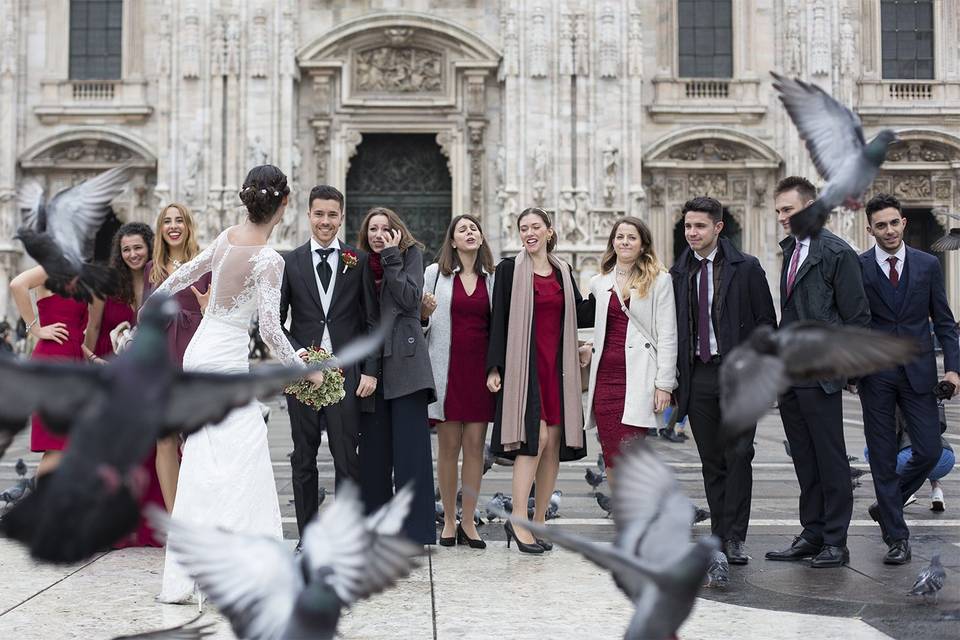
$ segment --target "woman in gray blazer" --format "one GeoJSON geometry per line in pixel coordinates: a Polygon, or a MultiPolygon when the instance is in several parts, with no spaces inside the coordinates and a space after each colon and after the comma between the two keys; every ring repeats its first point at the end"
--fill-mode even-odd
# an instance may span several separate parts
{"type": "Polygon", "coordinates": [[[492,255],[485,243],[479,220],[472,215],[458,215],[449,225],[437,262],[427,267],[424,277],[425,289],[421,311],[438,398],[427,408],[431,422],[437,424],[438,444],[437,479],[444,510],[444,525],[440,535],[440,546],[468,545],[472,548],[483,549],[486,545],[477,532],[473,517],[478,499],[482,475],[487,424],[493,419],[494,397],[486,387],[485,363],[489,339],[494,267],[492,255]],[[462,477],[463,488],[461,524],[456,523],[457,468],[461,450],[463,454],[462,477]]]}
{"type": "Polygon", "coordinates": [[[371,513],[390,500],[395,491],[413,482],[415,493],[404,527],[405,535],[419,544],[434,544],[436,540],[432,455],[426,406],[437,398],[426,342],[419,319],[423,287],[422,245],[416,240],[396,213],[384,207],[376,207],[368,211],[360,228],[357,246],[368,254],[368,264],[374,276],[382,321],[392,324],[382,349],[381,368],[375,399],[375,412],[362,417],[359,447],[361,474],[361,489],[367,511],[371,513]]]}

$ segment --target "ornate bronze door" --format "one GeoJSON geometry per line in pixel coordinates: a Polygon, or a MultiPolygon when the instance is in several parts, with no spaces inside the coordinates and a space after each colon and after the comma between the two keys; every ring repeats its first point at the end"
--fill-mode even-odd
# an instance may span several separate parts
{"type": "Polygon", "coordinates": [[[352,244],[356,242],[359,227],[367,211],[374,206],[383,206],[393,210],[399,214],[415,237],[426,245],[424,264],[428,264],[435,259],[451,217],[451,178],[446,159],[435,140],[435,134],[372,134],[365,134],[349,169],[346,180],[346,240],[352,244]]]}

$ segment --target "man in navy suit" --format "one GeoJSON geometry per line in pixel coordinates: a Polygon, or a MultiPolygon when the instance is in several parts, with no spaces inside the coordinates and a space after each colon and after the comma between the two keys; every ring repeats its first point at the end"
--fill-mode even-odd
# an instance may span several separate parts
{"type": "Polygon", "coordinates": [[[877,245],[860,256],[864,286],[870,304],[872,329],[892,335],[917,339],[921,354],[909,364],[861,378],[858,385],[864,419],[866,441],[877,500],[869,509],[870,516],[880,524],[884,542],[889,546],[883,563],[901,565],[910,561],[909,531],[903,518],[903,505],[908,498],[919,489],[939,459],[941,451],[939,417],[934,391],[937,381],[937,366],[930,330],[930,321],[943,349],[945,378],[960,389],[960,349],[956,324],[948,304],[939,261],[933,256],[905,245],[903,235],[907,222],[898,199],[888,194],[877,194],[866,204],[867,230],[875,239],[877,245]],[[898,476],[896,469],[898,449],[894,413],[898,406],[906,419],[906,429],[913,447],[913,454],[898,476]]]}

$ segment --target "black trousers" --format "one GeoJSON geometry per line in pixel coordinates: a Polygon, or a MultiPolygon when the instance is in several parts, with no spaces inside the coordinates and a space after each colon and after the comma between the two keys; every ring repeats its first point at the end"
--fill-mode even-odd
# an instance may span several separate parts
{"type": "Polygon", "coordinates": [[[745,541],[750,515],[752,488],[752,468],[751,463],[755,453],[753,443],[756,430],[756,425],[746,431],[733,433],[722,425],[719,396],[719,362],[703,363],[698,360],[692,365],[691,388],[688,415],[700,457],[705,490],[711,516],[711,533],[722,540],[734,538],[745,541]]]}
{"type": "Polygon", "coordinates": [[[293,491],[298,528],[301,534],[304,528],[318,512],[318,482],[317,457],[323,430],[327,431],[328,446],[334,462],[336,486],[346,479],[360,483],[360,466],[358,453],[359,435],[359,403],[355,394],[357,379],[355,375],[347,374],[345,381],[346,394],[342,402],[324,408],[318,411],[304,405],[288,395],[287,400],[294,449],[291,459],[293,491]]]}
{"type": "Polygon", "coordinates": [[[922,486],[929,473],[939,460],[941,453],[939,414],[935,397],[932,391],[918,394],[913,389],[902,367],[861,378],[859,385],[859,392],[864,419],[866,441],[869,454],[869,462],[882,523],[888,537],[885,543],[909,539],[909,531],[903,518],[903,506],[906,500],[922,486]],[[912,455],[899,475],[896,469],[899,449],[895,421],[895,407],[899,407],[905,419],[905,429],[910,439],[912,455]]]}
{"type": "Polygon", "coordinates": [[[413,541],[420,544],[436,544],[435,509],[432,455],[427,409],[429,396],[425,390],[386,401],[378,387],[375,413],[362,413],[359,454],[363,470],[361,478],[361,493],[367,514],[372,513],[390,500],[396,491],[413,482],[415,494],[403,528],[405,534],[413,541]]]}
{"type": "Polygon", "coordinates": [[[799,512],[803,538],[813,544],[845,546],[852,513],[853,495],[843,431],[841,392],[828,394],[818,387],[792,387],[779,398],[779,408],[786,436],[790,445],[794,467],[800,487],[799,512]]]}

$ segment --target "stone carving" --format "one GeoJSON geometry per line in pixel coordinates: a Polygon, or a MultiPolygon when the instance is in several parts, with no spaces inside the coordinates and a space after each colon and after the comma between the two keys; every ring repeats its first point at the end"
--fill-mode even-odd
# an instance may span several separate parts
{"type": "Polygon", "coordinates": [[[730,183],[733,199],[741,202],[747,200],[747,180],[742,178],[730,179],[730,183]]]}
{"type": "Polygon", "coordinates": [[[619,160],[619,149],[613,145],[612,140],[608,138],[607,143],[602,152],[604,195],[604,201],[607,207],[613,206],[616,194],[618,178],[619,160]]]}
{"type": "Polygon", "coordinates": [[[499,74],[499,78],[502,82],[506,77],[515,77],[519,75],[519,42],[517,28],[517,20],[515,11],[508,11],[501,16],[501,31],[503,34],[503,57],[500,68],[499,74]]]}
{"type": "Polygon", "coordinates": [[[443,57],[441,53],[427,49],[414,47],[400,47],[384,46],[357,52],[354,61],[354,89],[363,92],[414,93],[440,93],[443,88],[443,57]]]}
{"type": "Polygon", "coordinates": [[[199,194],[198,183],[201,173],[203,158],[203,154],[202,149],[198,143],[194,142],[187,143],[185,156],[184,193],[184,197],[188,203],[194,203],[199,194]]]}
{"type": "Polygon", "coordinates": [[[678,177],[676,178],[671,178],[666,181],[666,196],[668,201],[673,203],[682,202],[686,199],[686,181],[683,179],[678,177]]]}
{"type": "Polygon", "coordinates": [[[269,47],[266,11],[261,7],[256,10],[250,29],[250,42],[248,52],[248,62],[251,78],[264,78],[268,76],[269,60],[269,47]]]}
{"type": "Polygon", "coordinates": [[[4,1],[0,7],[0,74],[16,75],[18,66],[18,59],[17,50],[18,46],[17,29],[17,18],[14,8],[15,2],[4,1]]]}
{"type": "Polygon", "coordinates": [[[384,36],[391,45],[396,46],[405,46],[414,34],[414,28],[394,27],[384,29],[384,36]]]}
{"type": "Polygon", "coordinates": [[[646,208],[645,210],[646,193],[644,189],[638,186],[630,191],[629,206],[628,214],[647,222],[646,208]]]}
{"type": "Polygon", "coordinates": [[[469,145],[468,150],[470,158],[470,179],[471,207],[474,212],[478,212],[482,209],[483,195],[483,162],[484,156],[483,137],[485,122],[468,122],[469,145]]]}
{"type": "Polygon", "coordinates": [[[219,198],[215,194],[211,193],[208,199],[207,205],[203,215],[203,229],[205,233],[205,244],[210,242],[217,237],[222,230],[226,228],[225,221],[226,217],[220,206],[219,198]]]}
{"type": "Polygon", "coordinates": [[[812,75],[818,76],[829,75],[831,67],[830,31],[827,22],[825,0],[814,0],[812,5],[813,23],[810,47],[811,51],[810,68],[812,75]]]}
{"type": "Polygon", "coordinates": [[[758,209],[763,210],[767,205],[767,195],[768,185],[767,176],[762,173],[758,172],[753,174],[753,206],[758,209]]]}
{"type": "Polygon", "coordinates": [[[436,143],[440,146],[441,151],[447,159],[447,167],[450,172],[451,176],[453,175],[452,156],[454,140],[454,134],[449,130],[445,130],[438,133],[435,138],[436,143]]]}
{"type": "MultiPolygon", "coordinates": [[[[195,2],[191,1],[185,4],[182,26],[177,39],[177,47],[180,52],[180,66],[183,78],[190,79],[196,79],[200,77],[201,71],[200,67],[202,58],[201,51],[201,36],[199,16],[195,2]]],[[[213,45],[210,50],[213,51],[213,45]]]]}
{"type": "Polygon", "coordinates": [[[548,42],[545,12],[542,3],[538,2],[533,9],[531,20],[531,28],[529,36],[529,48],[528,61],[530,77],[537,78],[543,78],[548,76],[548,42]]]}
{"type": "Polygon", "coordinates": [[[938,200],[945,201],[949,201],[950,199],[952,188],[952,182],[949,180],[938,180],[934,182],[934,197],[938,200]]]}
{"type": "Polygon", "coordinates": [[[627,58],[627,75],[633,77],[641,77],[643,74],[643,37],[642,16],[639,11],[634,11],[630,13],[629,22],[627,58]]]}
{"type": "Polygon", "coordinates": [[[603,7],[600,18],[599,41],[599,72],[601,78],[617,78],[619,74],[620,59],[619,48],[619,33],[614,5],[608,2],[603,7]]]}
{"type": "Polygon", "coordinates": [[[486,75],[474,74],[467,74],[467,97],[466,104],[468,114],[474,116],[483,116],[486,111],[486,94],[485,89],[486,79],[486,75]]]}
{"type": "Polygon", "coordinates": [[[933,194],[931,186],[931,180],[929,176],[923,176],[915,175],[897,179],[893,186],[893,194],[902,199],[911,200],[930,200],[933,194]]]}
{"type": "MultiPolygon", "coordinates": [[[[44,163],[73,165],[106,164],[114,164],[134,159],[134,154],[128,149],[105,141],[91,140],[83,140],[63,144],[53,148],[42,155],[36,161],[44,163]]],[[[88,176],[81,176],[82,180],[88,176]]]]}
{"type": "Polygon", "coordinates": [[[238,14],[231,14],[227,20],[226,31],[226,68],[225,73],[236,76],[240,74],[240,47],[241,33],[240,20],[238,14]]]}
{"type": "Polygon", "coordinates": [[[507,180],[507,163],[506,150],[503,144],[499,144],[497,149],[496,160],[495,159],[497,187],[499,190],[505,189],[507,180]]]}
{"type": "Polygon", "coordinates": [[[589,75],[590,61],[589,26],[587,19],[587,15],[584,11],[579,11],[575,14],[574,21],[574,45],[573,49],[574,63],[574,68],[577,75],[585,76],[589,75]]]}
{"type": "Polygon", "coordinates": [[[854,22],[850,6],[844,4],[841,14],[841,22],[839,38],[840,44],[839,48],[840,72],[842,78],[854,73],[857,60],[856,40],[854,26],[854,22]]]}
{"type": "Polygon", "coordinates": [[[744,148],[719,140],[695,140],[678,146],[671,150],[668,155],[671,159],[689,161],[716,162],[726,162],[744,160],[748,155],[744,148]]]}
{"type": "Polygon", "coordinates": [[[582,236],[584,240],[589,240],[588,236],[590,228],[590,212],[591,208],[589,191],[582,190],[577,192],[575,196],[576,202],[575,219],[576,229],[582,236]]]}
{"type": "Polygon", "coordinates": [[[258,166],[267,164],[268,160],[268,155],[262,139],[259,135],[256,135],[253,140],[248,143],[248,159],[250,166],[258,166]]]}
{"type": "Polygon", "coordinates": [[[887,161],[894,162],[946,162],[951,159],[951,155],[941,146],[926,141],[914,140],[903,142],[898,142],[891,146],[887,153],[887,161]]]}
{"type": "Polygon", "coordinates": [[[298,5],[296,0],[288,0],[283,13],[282,20],[280,46],[280,65],[281,73],[288,76],[299,76],[298,64],[295,53],[299,46],[299,32],[297,28],[298,18],[298,5]]]}
{"type": "Polygon", "coordinates": [[[651,205],[657,207],[663,207],[665,203],[664,201],[665,189],[665,177],[661,174],[655,174],[652,179],[648,191],[649,192],[651,205]]]}
{"type": "Polygon", "coordinates": [[[700,196],[710,196],[722,200],[728,194],[727,185],[727,178],[725,174],[696,174],[689,177],[688,184],[688,192],[691,197],[700,196]]]}
{"type": "Polygon", "coordinates": [[[171,71],[172,39],[171,18],[169,13],[165,11],[161,14],[158,31],[159,35],[158,56],[158,72],[163,77],[167,76],[171,71]]]}
{"type": "Polygon", "coordinates": [[[559,19],[558,67],[559,75],[572,75],[574,67],[573,60],[573,45],[574,39],[572,17],[570,13],[565,12],[561,12],[559,19]]]}
{"type": "Polygon", "coordinates": [[[548,174],[549,152],[543,140],[540,141],[533,150],[533,176],[534,200],[537,206],[543,206],[548,174]]]}
{"type": "Polygon", "coordinates": [[[315,115],[320,116],[329,115],[331,108],[331,76],[324,74],[315,74],[312,76],[313,82],[313,94],[314,98],[312,102],[315,115]]]}
{"type": "Polygon", "coordinates": [[[210,75],[214,77],[225,75],[227,71],[227,58],[226,29],[223,15],[215,15],[212,19],[211,32],[209,45],[210,47],[210,75]]]}
{"type": "MultiPolygon", "coordinates": [[[[293,202],[299,205],[302,198],[300,190],[302,174],[301,173],[303,157],[299,141],[292,142],[290,164],[291,169],[290,174],[290,187],[293,194],[293,202]]],[[[295,207],[299,210],[299,206],[295,207]]]]}
{"type": "Polygon", "coordinates": [[[592,222],[593,223],[592,236],[595,242],[604,242],[608,239],[614,224],[617,219],[623,216],[624,211],[614,210],[607,210],[603,211],[594,211],[592,222]]]}
{"type": "Polygon", "coordinates": [[[845,207],[842,207],[835,210],[831,215],[834,219],[834,228],[836,235],[848,243],[855,252],[859,253],[860,249],[853,240],[854,228],[858,213],[845,207]]]}
{"type": "Polygon", "coordinates": [[[798,0],[786,0],[784,38],[784,67],[788,75],[796,75],[801,72],[802,64],[802,45],[800,16],[797,4],[798,0]]]}
{"type": "Polygon", "coordinates": [[[580,233],[577,228],[576,215],[576,208],[577,206],[573,191],[570,188],[561,190],[555,217],[555,224],[557,228],[558,239],[570,242],[575,242],[579,239],[580,233]]]}
{"type": "Polygon", "coordinates": [[[519,211],[516,195],[505,191],[498,195],[498,203],[501,209],[500,227],[501,241],[502,245],[515,244],[516,236],[516,224],[519,211]]]}
{"type": "MultiPolygon", "coordinates": [[[[314,131],[314,155],[316,170],[316,179],[318,183],[328,183],[327,171],[329,134],[329,123],[313,123],[314,131]]],[[[356,145],[354,145],[350,158],[355,153],[356,145]]]]}
{"type": "MultiPolygon", "coordinates": [[[[347,162],[346,170],[348,170],[352,159],[357,153],[357,149],[362,140],[362,135],[358,130],[352,129],[346,133],[344,140],[344,149],[347,162]]],[[[443,145],[440,141],[440,133],[437,136],[437,141],[441,146],[442,151],[443,149],[443,145]]]]}

